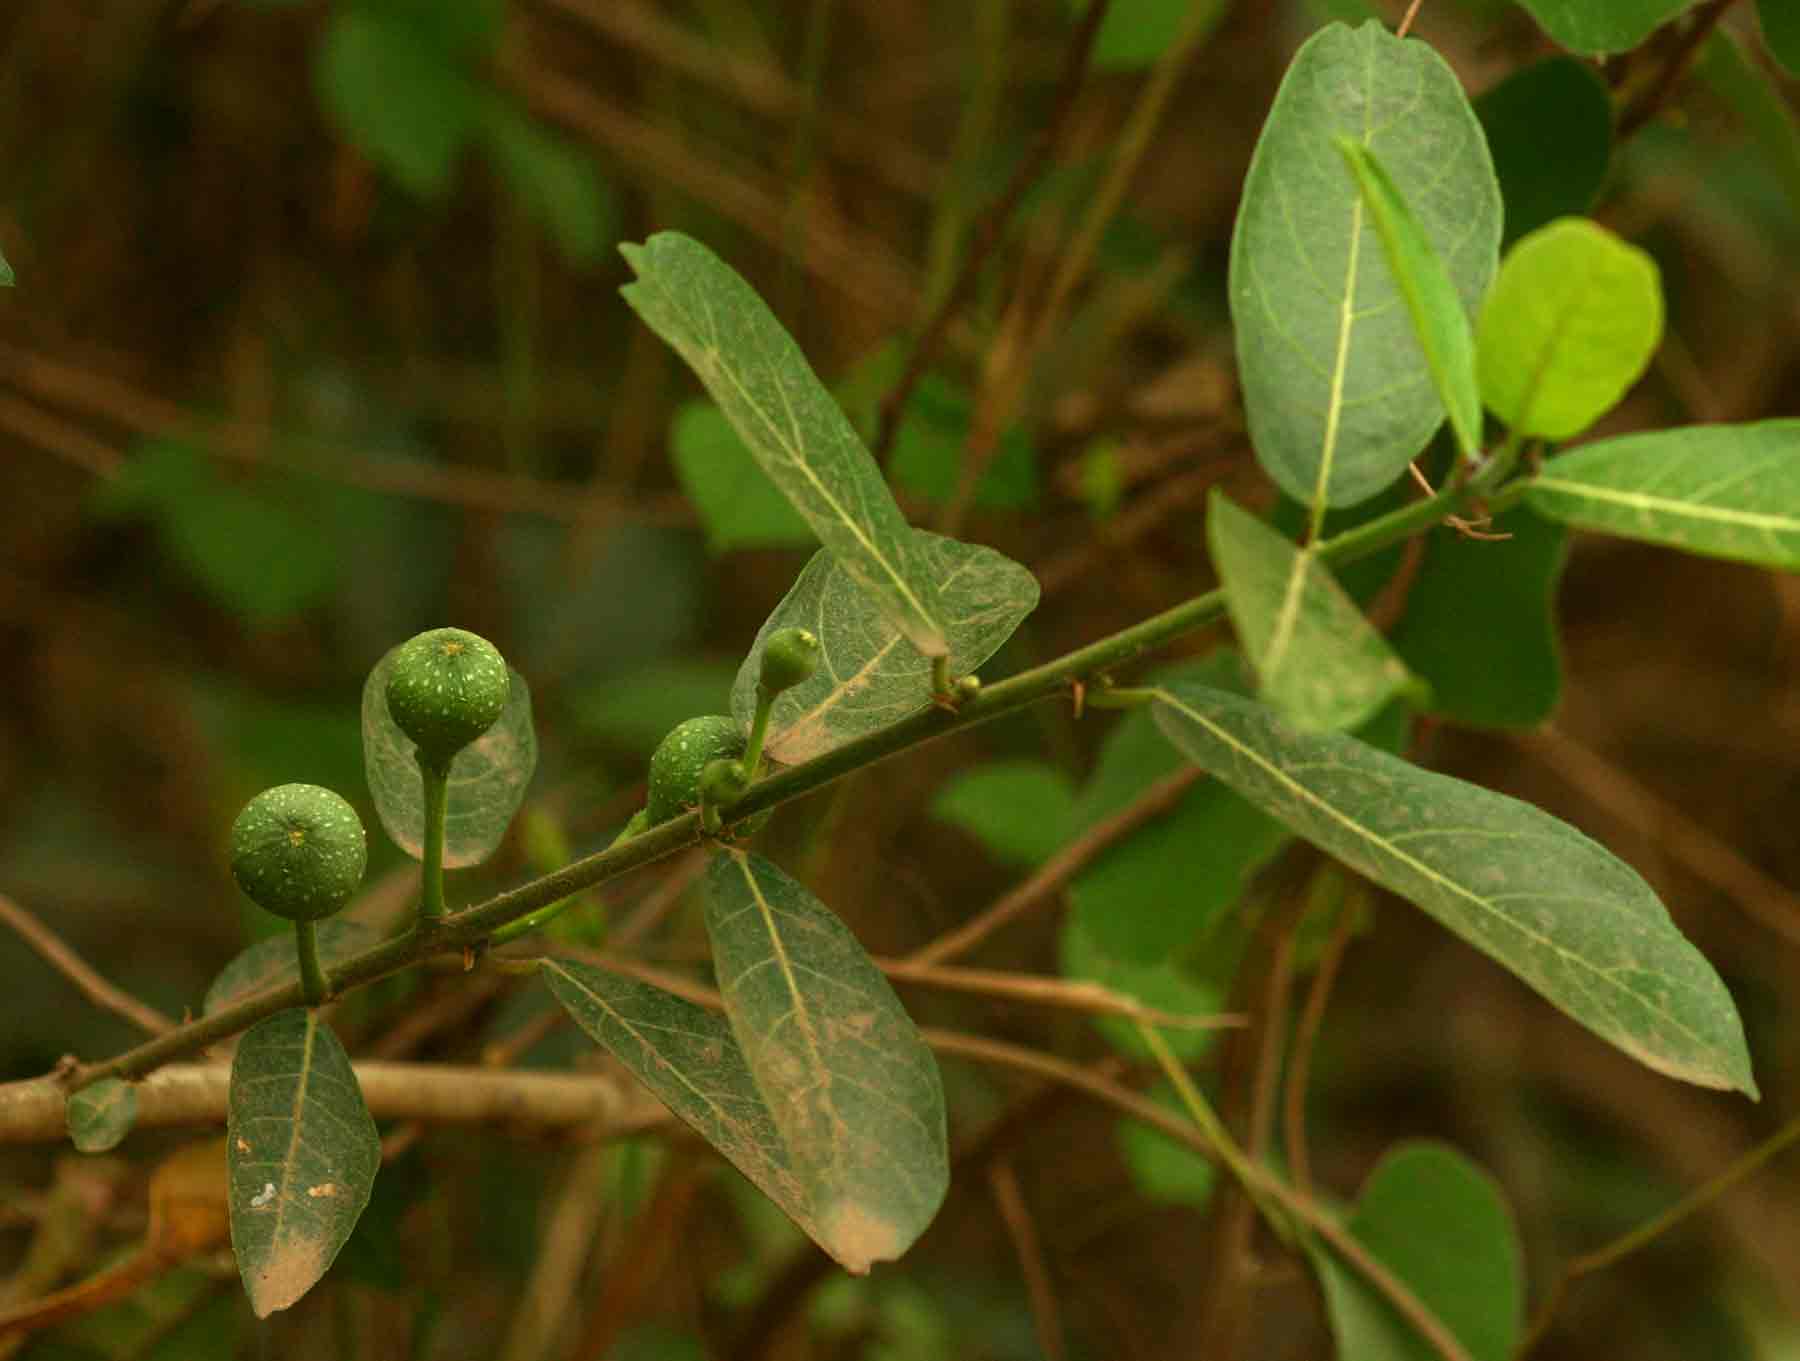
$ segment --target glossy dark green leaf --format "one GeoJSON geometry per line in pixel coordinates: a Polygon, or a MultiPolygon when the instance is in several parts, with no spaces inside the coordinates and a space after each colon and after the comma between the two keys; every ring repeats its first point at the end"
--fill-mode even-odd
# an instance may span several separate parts
{"type": "Polygon", "coordinates": [[[1541,513],[1579,528],[1788,571],[1800,570],[1800,420],[1775,420],[1742,425],[1691,426],[1597,441],[1550,460],[1530,485],[1529,504],[1541,513]]]}
{"type": "Polygon", "coordinates": [[[1298,732],[1268,707],[1196,684],[1160,686],[1154,713],[1166,736],[1195,763],[1347,866],[1411,901],[1454,933],[1520,977],[1568,1015],[1650,1068],[1699,1085],[1757,1093],[1742,1027],[1730,994],[1709,963],[1679,932],[1653,891],[1634,870],[1573,828],[1528,804],[1414,766],[1349,737],[1298,732]]]}
{"type": "MultiPolygon", "coordinates": [[[[1522,1253],[1515,1224],[1497,1184],[1489,1174],[1447,1145],[1417,1141],[1392,1150],[1369,1176],[1346,1227],[1370,1254],[1388,1268],[1449,1331],[1475,1361],[1508,1361],[1521,1336],[1524,1300],[1522,1253]]],[[[1325,1291],[1326,1304],[1341,1361],[1437,1361],[1439,1355],[1356,1271],[1338,1262],[1323,1245],[1311,1251],[1325,1291]]]]}
{"type": "MultiPolygon", "coordinates": [[[[208,988],[202,1006],[202,1014],[209,1014],[257,992],[299,981],[299,970],[294,933],[285,927],[282,932],[248,947],[225,965],[208,988]]],[[[330,918],[315,924],[316,941],[321,962],[327,972],[344,960],[375,945],[381,937],[374,929],[358,921],[330,918]]]]}
{"type": "Polygon", "coordinates": [[[716,854],[708,872],[707,929],[728,1018],[812,1210],[815,1239],[853,1274],[902,1254],[929,1225],[947,1190],[949,1174],[943,1093],[935,1060],[882,974],[852,933],[804,887],[767,861],[740,850],[716,854]]]}
{"type": "Polygon", "coordinates": [[[710,552],[721,553],[735,548],[813,546],[817,541],[812,529],[764,473],[723,413],[709,401],[686,402],[676,414],[670,433],[670,455],[682,487],[698,512],[710,552]]]}
{"type": "Polygon", "coordinates": [[[239,1041],[230,1078],[227,1129],[229,1212],[233,1250],[253,1311],[261,1318],[295,1303],[326,1273],[367,1203],[380,1165],[380,1141],[348,1057],[336,1037],[314,1011],[296,1008],[276,1014],[252,1027],[239,1041]]]}
{"type": "Polygon", "coordinates": [[[1494,275],[1501,229],[1501,197],[1483,136],[1455,75],[1434,50],[1419,41],[1395,39],[1379,22],[1356,28],[1330,24],[1303,45],[1285,76],[1251,162],[1232,242],[1230,293],[1247,420],[1258,461],[1285,493],[1307,505],[1346,506],[1375,495],[1401,474],[1445,418],[1405,305],[1354,178],[1346,172],[1332,139],[1344,136],[1378,156],[1446,270],[1465,311],[1472,312],[1494,275]]]}
{"type": "Polygon", "coordinates": [[[136,1118],[138,1102],[136,1088],[131,1083],[110,1077],[84,1087],[69,1095],[66,1106],[66,1121],[72,1143],[82,1153],[101,1153],[116,1147],[130,1131],[136,1118]]]}
{"type": "MultiPolygon", "coordinates": [[[[898,488],[936,504],[948,503],[958,493],[973,410],[971,401],[951,383],[930,374],[918,386],[900,423],[888,464],[889,477],[898,488]]],[[[1016,425],[1003,433],[993,458],[975,487],[973,505],[985,509],[1014,510],[1032,506],[1038,497],[1038,481],[1035,453],[1029,436],[1016,425]]]]}
{"type": "Polygon", "coordinates": [[[1589,64],[1570,57],[1551,57],[1514,72],[1475,101],[1474,108],[1484,128],[1505,204],[1504,246],[1559,217],[1586,214],[1598,196],[1608,168],[1613,136],[1613,107],[1605,85],[1589,64]]]}
{"type": "Polygon", "coordinates": [[[1547,720],[1555,709],[1562,687],[1561,651],[1555,613],[1556,590],[1567,555],[1567,530],[1522,507],[1497,518],[1491,529],[1512,536],[1500,541],[1473,539],[1448,528],[1434,529],[1426,539],[1424,557],[1391,640],[1408,667],[1429,684],[1428,712],[1453,721],[1484,727],[1530,727],[1547,720]]]}
{"type": "Polygon", "coordinates": [[[1637,46],[1658,27],[1691,8],[1698,0],[1519,0],[1558,44],[1583,55],[1597,56],[1624,51],[1637,46]]]}
{"type": "MultiPolygon", "coordinates": [[[[456,755],[450,769],[443,865],[450,869],[481,863],[498,846],[523,798],[536,766],[537,750],[529,688],[523,677],[513,669],[507,705],[493,728],[456,755]]],[[[373,801],[385,829],[398,846],[417,859],[423,855],[423,787],[412,741],[394,724],[386,705],[386,684],[399,644],[372,668],[363,691],[362,718],[365,769],[373,801]]]]}
{"type": "Polygon", "coordinates": [[[1790,77],[1800,78],[1800,9],[1789,0],[1758,0],[1757,11],[1763,38],[1771,54],[1790,77]]]}
{"type": "Polygon", "coordinates": [[[930,811],[935,818],[955,824],[973,835],[998,859],[1033,867],[1054,854],[1074,834],[1076,793],[1071,779],[1059,769],[1041,761],[1024,760],[989,764],[960,773],[947,783],[934,799],[930,811]]]}

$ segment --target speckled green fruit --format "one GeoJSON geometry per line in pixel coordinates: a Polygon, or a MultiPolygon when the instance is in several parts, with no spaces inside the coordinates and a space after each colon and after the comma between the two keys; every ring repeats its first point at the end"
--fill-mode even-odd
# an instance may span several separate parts
{"type": "Polygon", "coordinates": [[[653,825],[669,820],[700,804],[699,783],[705,768],[715,760],[742,757],[747,747],[746,737],[733,717],[718,715],[692,718],[676,726],[660,743],[650,760],[647,810],[649,823],[653,825]]]}
{"type": "Polygon", "coordinates": [[[295,783],[270,788],[252,799],[238,816],[229,835],[232,874],[247,896],[269,912],[293,921],[316,921],[340,910],[360,885],[367,865],[367,842],[363,826],[353,807],[335,792],[315,785],[295,783]]]}
{"type": "Polygon", "coordinates": [[[446,628],[421,633],[401,646],[394,658],[385,692],[390,716],[403,733],[415,743],[422,757],[444,768],[452,757],[491,728],[503,712],[511,690],[508,668],[501,654],[486,639],[465,630],[446,628]]]}
{"type": "Polygon", "coordinates": [[[759,679],[762,690],[769,695],[778,694],[808,680],[817,669],[821,648],[818,638],[810,631],[795,627],[780,629],[770,636],[765,645],[761,662],[759,679]]]}

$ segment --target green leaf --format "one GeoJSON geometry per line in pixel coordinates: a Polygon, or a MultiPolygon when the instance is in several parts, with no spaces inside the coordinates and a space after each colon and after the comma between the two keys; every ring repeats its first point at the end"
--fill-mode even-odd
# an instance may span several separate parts
{"type": "MultiPolygon", "coordinates": [[[[1216,1167],[1193,1149],[1155,1128],[1130,1118],[1119,1119],[1115,1137],[1120,1156],[1139,1192],[1154,1202],[1200,1209],[1207,1207],[1217,1180],[1216,1167]]],[[[1180,1102],[1168,1084],[1160,1084],[1149,1092],[1151,1099],[1173,1111],[1182,1112],[1180,1102]]]]}
{"type": "Polygon", "coordinates": [[[1612,408],[1646,369],[1661,338],[1664,312],[1658,270],[1651,257],[1587,218],[1563,218],[1521,239],[1509,252],[1482,311],[1479,326],[1479,362],[1482,394],[1488,407],[1517,433],[1561,441],[1577,435],[1612,408]]]}
{"type": "Polygon", "coordinates": [[[1800,420],[1777,420],[1741,425],[1692,426],[1602,440],[1552,459],[1530,484],[1529,503],[1539,512],[1579,528],[1783,570],[1800,570],[1800,420]]]}
{"type": "Polygon", "coordinates": [[[574,693],[566,700],[569,714],[582,736],[622,749],[647,754],[678,723],[696,715],[720,711],[730,693],[736,669],[729,661],[667,660],[606,678],[574,693]]]}
{"type": "Polygon", "coordinates": [[[1479,458],[1482,441],[1481,399],[1475,373],[1475,346],[1469,317],[1449,275],[1402,193],[1374,154],[1342,134],[1334,140],[1356,180],[1369,218],[1375,225],[1390,270],[1404,300],[1436,391],[1446,410],[1459,449],[1470,461],[1479,458]]]}
{"type": "MultiPolygon", "coordinates": [[[[1195,40],[1200,42],[1224,15],[1228,0],[1113,0],[1095,37],[1089,63],[1097,70],[1129,70],[1152,65],[1174,42],[1192,10],[1200,11],[1195,21],[1203,25],[1195,40]]],[[[1079,17],[1093,0],[1067,0],[1072,15],[1079,17]]]]}
{"type": "MultiPolygon", "coordinates": [[[[748,728],[754,712],[762,649],[773,632],[791,625],[809,629],[819,638],[823,650],[818,670],[809,680],[780,694],[772,713],[766,748],[771,758],[792,765],[888,725],[932,702],[931,662],[905,643],[899,628],[878,612],[841,562],[822,550],[812,559],[764,625],[738,673],[732,692],[732,712],[748,728]]],[[[910,529],[912,557],[933,584],[933,595],[942,601],[952,675],[971,674],[994,653],[1038,603],[1039,587],[1029,571],[992,549],[910,529]]]]}
{"type": "Polygon", "coordinates": [[[1412,682],[1403,664],[1314,553],[1300,549],[1215,489],[1209,500],[1207,527],[1209,548],[1240,643],[1258,674],[1261,695],[1301,727],[1314,730],[1341,730],[1359,726],[1412,682]]]}
{"type": "MultiPolygon", "coordinates": [[[[537,749],[528,684],[516,670],[511,670],[508,702],[495,726],[453,758],[449,774],[444,856],[445,868],[461,868],[481,862],[497,848],[522,800],[536,766],[537,749]]],[[[362,722],[365,770],[374,803],[382,824],[396,844],[414,858],[422,857],[424,816],[422,782],[413,743],[391,719],[385,699],[387,678],[400,645],[395,645],[370,672],[363,691],[362,722]]]]}
{"type": "Polygon", "coordinates": [[[847,1269],[861,1275],[872,1263],[900,1256],[932,1221],[947,1189],[949,1175],[943,1094],[935,1060],[882,975],[854,936],[806,889],[767,861],[739,850],[716,855],[709,869],[706,923],[727,1015],[812,1209],[817,1242],[847,1269]]]}
{"type": "MultiPolygon", "coordinates": [[[[1524,1298],[1522,1253],[1514,1220],[1493,1177],[1448,1145],[1419,1141],[1394,1148],[1371,1173],[1346,1227],[1365,1249],[1402,1281],[1477,1361],[1508,1361],[1520,1337],[1524,1298]]],[[[1339,1263],[1324,1246],[1316,1246],[1311,1253],[1322,1283],[1340,1361],[1434,1361],[1439,1356],[1357,1272],[1339,1263]]]]}
{"type": "Polygon", "coordinates": [[[228,1104],[227,1153],[231,1236],[238,1267],[254,1313],[260,1318],[296,1303],[325,1274],[367,1204],[380,1163],[380,1142],[349,1059],[335,1035],[312,1011],[295,1007],[256,1024],[241,1038],[232,1065],[228,1104]]]}
{"type": "Polygon", "coordinates": [[[1566,56],[1549,58],[1518,70],[1475,100],[1474,108],[1483,125],[1505,204],[1503,247],[1561,216],[1586,214],[1598,196],[1609,166],[1613,133],[1613,108],[1606,86],[1589,64],[1566,56]]]}
{"type": "MultiPolygon", "coordinates": [[[[920,382],[901,420],[888,466],[892,482],[902,489],[939,505],[950,501],[958,490],[973,410],[971,402],[959,389],[937,375],[928,375],[920,382]]],[[[995,456],[977,483],[972,504],[983,509],[1018,510],[1035,504],[1039,491],[1034,449],[1026,432],[1015,424],[1002,434],[995,456]]]]}
{"type": "Polygon", "coordinates": [[[750,285],[697,241],[667,231],[620,249],[639,279],[621,291],[640,318],[684,357],[766,472],[812,526],[821,542],[921,654],[938,657],[948,651],[948,624],[932,572],[875,463],[841,409],[819,381],[797,345],[750,285]]]}
{"type": "Polygon", "coordinates": [[[1496,519],[1491,529],[1511,537],[1500,541],[1475,540],[1444,526],[1433,530],[1426,540],[1424,558],[1391,641],[1408,667],[1429,684],[1428,712],[1456,722],[1495,728],[1535,726],[1551,717],[1561,693],[1562,664],[1554,611],[1558,583],[1567,557],[1567,530],[1521,507],[1496,519]]]}
{"type": "Polygon", "coordinates": [[[1162,686],[1153,711],[1166,736],[1191,760],[1352,869],[1410,901],[1528,983],[1571,1017],[1652,1069],[1701,1085],[1757,1093],[1741,1027],[1731,997],[1708,962],[1677,930],[1651,888],[1630,868],[1578,831],[1530,805],[1415,766],[1345,736],[1297,732],[1264,706],[1197,685],[1162,686]]]}
{"type": "Polygon", "coordinates": [[[1659,26],[1692,7],[1698,0],[1519,0],[1559,45],[1586,56],[1598,56],[1634,48],[1659,26]]]}
{"type": "MultiPolygon", "coordinates": [[[[1059,965],[1062,976],[1071,981],[1097,983],[1152,1010],[1180,1016],[1212,1016],[1224,1009],[1221,991],[1195,978],[1185,966],[1170,959],[1146,963],[1113,956],[1096,942],[1077,916],[1066,917],[1059,941],[1059,965]]],[[[1120,1016],[1097,1015],[1092,1018],[1095,1028],[1117,1052],[1144,1063],[1154,1062],[1154,1054],[1144,1040],[1136,1022],[1120,1016]]],[[[1166,1044],[1182,1061],[1195,1061],[1211,1048],[1220,1032],[1210,1029],[1169,1027],[1162,1033],[1166,1044]]]]}
{"type": "Polygon", "coordinates": [[[1800,10],[1789,0],[1759,0],[1757,11],[1763,38],[1770,53],[1790,77],[1800,78],[1800,10]]]}
{"type": "Polygon", "coordinates": [[[504,102],[494,98],[483,105],[479,130],[512,190],[531,217],[550,233],[565,256],[575,265],[592,265],[616,231],[615,215],[606,186],[590,158],[576,144],[546,128],[504,102]]]}
{"type": "Polygon", "coordinates": [[[993,763],[958,775],[940,791],[931,804],[932,816],[955,824],[975,836],[997,859],[1032,867],[1048,859],[1072,836],[1075,829],[1075,789],[1066,774],[1045,762],[1027,761],[993,763]]]}
{"type": "Polygon", "coordinates": [[[1783,185],[1790,200],[1785,227],[1800,210],[1800,117],[1763,64],[1752,59],[1736,36],[1724,28],[1717,28],[1706,39],[1693,73],[1738,116],[1747,129],[1755,147],[1783,185]]]}
{"type": "Polygon", "coordinates": [[[351,9],[338,11],[327,30],[314,68],[319,99],[329,117],[352,142],[414,194],[437,195],[448,187],[457,157],[474,128],[480,107],[476,86],[444,49],[420,39],[413,26],[373,12],[351,9]]]}
{"type": "MultiPolygon", "coordinates": [[[[294,932],[284,924],[283,931],[248,947],[227,963],[208,988],[202,1006],[202,1014],[210,1014],[252,994],[300,980],[294,932]]],[[[346,959],[373,947],[381,938],[374,929],[358,921],[339,918],[321,921],[315,924],[316,941],[321,963],[328,972],[346,959]]]]}
{"type": "MultiPolygon", "coordinates": [[[[1242,896],[1251,878],[1288,841],[1287,829],[1215,781],[1203,780],[1187,791],[1172,810],[1145,823],[1096,858],[1071,884],[1072,918],[1096,953],[1082,957],[1095,980],[1134,991],[1095,961],[1103,957],[1124,970],[1159,966],[1219,923],[1242,896]]],[[[1183,763],[1159,733],[1148,711],[1125,714],[1103,745],[1096,769],[1083,789],[1076,816],[1079,828],[1087,828],[1129,806],[1149,787],[1179,770],[1183,763]]],[[[1234,652],[1222,648],[1202,660],[1164,673],[1159,679],[1186,679],[1224,688],[1242,687],[1242,665],[1234,652]]],[[[1071,966],[1065,940],[1065,972],[1071,966]]]]}
{"type": "Polygon", "coordinates": [[[703,400],[684,403],[675,415],[670,434],[670,453],[680,483],[697,510],[711,552],[717,554],[736,548],[783,547],[814,544],[817,540],[808,524],[762,471],[723,413],[712,403],[703,400]]]}
{"type": "Polygon", "coordinates": [[[1453,72],[1433,50],[1419,41],[1397,39],[1373,21],[1355,30],[1334,23],[1303,45],[1284,78],[1250,164],[1232,243],[1230,289],[1246,415],[1259,462],[1282,490],[1305,504],[1349,505],[1380,492],[1420,452],[1445,416],[1404,306],[1357,187],[1331,146],[1340,135],[1377,154],[1448,273],[1464,309],[1471,314],[1495,273],[1501,227],[1500,194],[1481,130],[1453,72]]]}
{"type": "Polygon", "coordinates": [[[66,1121],[74,1148],[83,1153],[101,1153],[116,1147],[130,1131],[136,1118],[138,1101],[137,1090],[130,1082],[108,1077],[70,1094],[66,1106],[66,1121]]]}

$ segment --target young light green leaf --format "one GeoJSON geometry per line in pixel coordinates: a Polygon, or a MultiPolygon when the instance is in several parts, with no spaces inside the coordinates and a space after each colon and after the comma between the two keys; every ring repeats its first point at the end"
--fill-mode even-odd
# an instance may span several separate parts
{"type": "Polygon", "coordinates": [[[667,231],[620,249],[638,278],[621,292],[645,323],[683,356],[766,472],[812,526],[819,539],[913,646],[930,658],[949,650],[947,621],[933,576],[879,469],[844,413],[817,378],[796,344],[750,285],[696,240],[667,231]]]}
{"type": "MultiPolygon", "coordinates": [[[[1216,1167],[1197,1151],[1153,1127],[1128,1117],[1120,1119],[1115,1128],[1115,1141],[1119,1154],[1139,1192],[1152,1201],[1202,1210],[1209,1202],[1217,1180],[1216,1167]]],[[[1178,1096],[1166,1082],[1151,1089],[1147,1095],[1158,1104],[1180,1114],[1183,1109],[1178,1096]]]]}
{"type": "Polygon", "coordinates": [[[884,977],[852,934],[806,889],[767,861],[739,850],[717,855],[709,869],[706,923],[728,1018],[812,1209],[815,1239],[853,1274],[902,1254],[931,1222],[946,1192],[949,1176],[943,1093],[935,1061],[884,977]]]}
{"type": "Polygon", "coordinates": [[[727,1159],[813,1239],[819,1238],[810,1200],[793,1167],[780,1133],[726,1017],[649,984],[572,961],[549,959],[539,969],[555,998],[590,1038],[608,1050],[677,1115],[727,1159]]]}
{"type": "Polygon", "coordinates": [[[1519,0],[1559,45],[1586,56],[1597,56],[1624,51],[1638,45],[1658,27],[1693,6],[1698,0],[1519,0]]]}
{"type": "Polygon", "coordinates": [[[1210,498],[1206,525],[1211,556],[1226,595],[1227,607],[1244,651],[1259,676],[1261,695],[1299,726],[1311,730],[1344,730],[1361,724],[1407,687],[1411,680],[1404,665],[1315,554],[1300,549],[1215,489],[1210,498]]]}
{"type": "Polygon", "coordinates": [[[1613,137],[1613,109],[1607,86],[1589,64],[1568,56],[1554,56],[1523,67],[1483,93],[1473,104],[1483,126],[1505,201],[1503,246],[1560,217],[1587,213],[1598,195],[1609,166],[1613,137]]]}
{"type": "MultiPolygon", "coordinates": [[[[209,1014],[254,993],[298,981],[299,971],[295,934],[289,929],[244,949],[224,967],[209,986],[202,1004],[202,1014],[209,1014]]],[[[377,944],[380,934],[362,922],[335,917],[315,924],[316,942],[321,962],[327,972],[344,960],[377,944]]]]}
{"type": "Polygon", "coordinates": [[[82,1153],[101,1153],[116,1147],[129,1132],[136,1118],[138,1100],[136,1088],[131,1083],[109,1077],[70,1094],[66,1106],[66,1122],[74,1147],[82,1153]]]}
{"type": "Polygon", "coordinates": [[[1482,415],[1480,393],[1476,379],[1474,337],[1467,312],[1443,263],[1399,189],[1375,154],[1347,136],[1339,135],[1334,140],[1357,182],[1362,201],[1382,243],[1388,266],[1403,297],[1438,397],[1446,409],[1459,450],[1472,462],[1479,458],[1482,440],[1482,415]]]}
{"type": "Polygon", "coordinates": [[[713,403],[698,399],[684,404],[676,413],[670,432],[670,454],[679,481],[698,512],[710,552],[721,553],[738,547],[767,547],[810,546],[816,542],[811,528],[779,490],[762,472],[731,424],[713,403]]]}
{"type": "Polygon", "coordinates": [[[380,1163],[380,1142],[348,1056],[331,1030],[310,1010],[295,1007],[256,1024],[240,1040],[232,1066],[228,1097],[227,1152],[231,1238],[240,1273],[254,1313],[260,1318],[296,1303],[324,1274],[351,1233],[369,1198],[380,1163]]]}
{"type": "MultiPolygon", "coordinates": [[[[444,859],[445,868],[461,868],[481,862],[499,845],[535,771],[537,749],[528,684],[516,670],[511,671],[508,703],[494,727],[455,756],[450,769],[444,859]]],[[[397,845],[415,858],[423,856],[423,788],[413,742],[401,732],[388,713],[384,691],[398,647],[391,649],[371,671],[363,691],[362,715],[365,773],[381,823],[397,845]]]]}
{"type": "Polygon", "coordinates": [[[1153,712],[1165,735],[1195,763],[1344,864],[1408,900],[1527,982],[1574,1019],[1654,1070],[1700,1085],[1757,1094],[1742,1029],[1732,998],[1708,962],[1677,930],[1652,889],[1629,867],[1570,826],[1527,804],[1415,766],[1345,736],[1299,732],[1266,707],[1199,685],[1160,686],[1153,712]]]}
{"type": "MultiPolygon", "coordinates": [[[[776,760],[789,764],[808,759],[889,724],[929,704],[933,692],[930,661],[907,645],[898,627],[876,609],[841,562],[825,551],[813,558],[764,625],[738,673],[732,692],[732,712],[747,728],[754,713],[762,650],[772,633],[789,626],[805,627],[819,637],[823,650],[818,669],[809,680],[782,693],[775,702],[765,750],[776,760]]],[[[970,675],[993,654],[1037,604],[1040,590],[1031,572],[992,549],[911,529],[914,558],[934,584],[946,621],[951,674],[970,675]]]]}
{"type": "Polygon", "coordinates": [[[1763,36],[1770,53],[1789,76],[1800,78],[1800,9],[1788,0],[1759,0],[1757,11],[1763,36]]]}
{"type": "Polygon", "coordinates": [[[1028,866],[1038,865],[1054,854],[1075,831],[1075,790],[1067,774],[1046,762],[1028,760],[987,764],[961,773],[944,786],[931,804],[932,817],[953,823],[975,836],[997,859],[1028,866]]]}
{"type": "Polygon", "coordinates": [[[1344,174],[1331,140],[1341,135],[1378,156],[1446,270],[1465,312],[1472,313],[1496,271],[1501,222],[1500,194],[1481,129],[1453,72],[1428,45],[1392,37],[1378,21],[1353,29],[1333,23],[1303,45],[1284,78],[1251,162],[1232,242],[1230,294],[1248,424],[1258,459],[1277,485],[1302,504],[1350,505],[1373,495],[1398,477],[1445,417],[1393,274],[1388,266],[1354,178],[1344,174]]]}
{"type": "MultiPolygon", "coordinates": [[[[1522,1253],[1514,1220],[1492,1176],[1449,1146],[1421,1141],[1395,1148],[1371,1173],[1346,1227],[1368,1252],[1390,1270],[1451,1333],[1475,1361],[1508,1361],[1519,1339],[1524,1301],[1522,1253]]],[[[1322,1283],[1340,1361],[1436,1361],[1438,1355],[1358,1273],[1340,1264],[1323,1245],[1316,1245],[1311,1254],[1322,1283]]]]}
{"type": "Polygon", "coordinates": [[[1669,546],[1689,552],[1791,571],[1800,570],[1800,419],[1736,425],[1691,426],[1598,441],[1552,459],[1530,484],[1528,499],[1534,509],[1578,528],[1669,546]]]}
{"type": "Polygon", "coordinates": [[[1614,406],[1647,367],[1662,335],[1663,306],[1658,269],[1649,255],[1586,218],[1562,218],[1523,238],[1509,251],[1480,317],[1478,347],[1481,393],[1488,407],[1517,433],[1561,441],[1580,433],[1614,406]]]}

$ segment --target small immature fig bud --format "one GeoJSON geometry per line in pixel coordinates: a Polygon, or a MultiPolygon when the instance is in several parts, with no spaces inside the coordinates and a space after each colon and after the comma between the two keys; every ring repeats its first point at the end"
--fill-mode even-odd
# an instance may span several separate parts
{"type": "Polygon", "coordinates": [[[735,719],[727,715],[694,717],[676,726],[661,742],[650,759],[647,810],[649,825],[657,825],[681,814],[700,803],[700,779],[709,764],[722,758],[733,759],[743,756],[748,740],[735,719]]]}
{"type": "Polygon", "coordinates": [[[729,807],[743,797],[748,790],[751,782],[749,771],[740,759],[718,759],[709,763],[702,773],[699,789],[706,802],[722,807],[729,807]]]}
{"type": "Polygon", "coordinates": [[[765,694],[774,695],[800,684],[813,676],[819,661],[821,648],[817,637],[808,630],[790,627],[778,630],[769,637],[763,651],[760,674],[760,687],[765,694]]]}
{"type": "Polygon", "coordinates": [[[229,837],[232,875],[247,896],[268,912],[300,923],[328,917],[342,908],[360,885],[367,865],[367,843],[363,826],[353,807],[335,792],[315,785],[294,783],[268,789],[250,801],[235,820],[229,837]]]}
{"type": "Polygon", "coordinates": [[[386,686],[386,700],[392,721],[417,745],[420,755],[436,767],[446,768],[454,755],[486,732],[499,718],[509,698],[510,680],[506,662],[490,642],[466,630],[443,628],[420,633],[401,646],[394,658],[386,686]]]}

